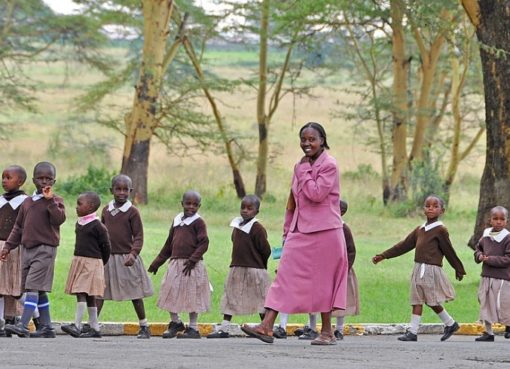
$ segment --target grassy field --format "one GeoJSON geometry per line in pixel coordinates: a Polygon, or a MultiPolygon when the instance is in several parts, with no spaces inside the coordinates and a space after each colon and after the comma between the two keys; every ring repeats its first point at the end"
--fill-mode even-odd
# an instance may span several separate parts
{"type": "MultiPolygon", "coordinates": [[[[345,218],[353,232],[357,247],[355,269],[359,279],[361,299],[361,315],[347,319],[351,322],[406,322],[411,314],[408,302],[409,279],[413,264],[413,253],[374,266],[370,260],[373,255],[389,247],[404,237],[423,220],[419,213],[407,218],[396,217],[391,209],[384,208],[381,202],[380,180],[376,176],[365,175],[359,170],[360,165],[369,166],[378,172],[379,160],[351,123],[335,116],[342,103],[356,101],[356,97],[348,94],[341,83],[334,88],[318,84],[312,91],[314,97],[290,98],[284,99],[270,129],[271,159],[268,177],[268,194],[263,202],[259,217],[268,231],[271,245],[278,246],[281,239],[284,206],[290,182],[293,164],[301,155],[296,132],[304,122],[312,120],[322,122],[326,128],[332,155],[337,158],[342,172],[342,194],[351,206],[345,218]]],[[[164,148],[155,141],[152,147],[149,179],[151,203],[141,208],[145,232],[145,246],[141,254],[147,267],[163,245],[172,219],[179,210],[180,195],[188,188],[195,188],[203,194],[202,214],[208,226],[210,245],[205,261],[213,288],[211,312],[199,316],[200,322],[216,322],[221,320],[219,304],[230,259],[231,247],[229,222],[239,212],[239,201],[235,198],[228,166],[225,157],[214,154],[180,157],[170,156],[164,148]]],[[[111,171],[119,168],[123,137],[93,123],[83,123],[93,119],[93,113],[80,117],[73,110],[73,98],[102,77],[83,66],[39,63],[31,66],[30,73],[40,86],[38,114],[19,112],[3,115],[2,121],[14,125],[7,141],[2,142],[1,166],[17,162],[30,170],[37,161],[50,160],[57,164],[59,182],[72,175],[84,173],[89,163],[87,152],[78,147],[67,155],[54,157],[48,150],[52,137],[61,132],[63,124],[74,123],[81,134],[95,140],[106,140],[109,148],[101,161],[111,171]]],[[[472,251],[465,245],[473,230],[478,198],[478,179],[482,171],[483,157],[473,157],[462,164],[458,181],[454,184],[449,208],[444,219],[455,247],[469,274],[462,282],[454,282],[458,297],[446,307],[458,321],[471,322],[478,319],[478,307],[476,293],[480,269],[472,260],[472,251]]],[[[62,229],[62,241],[58,254],[54,290],[51,296],[53,319],[70,320],[74,317],[75,299],[62,293],[73,251],[74,233],[74,197],[66,200],[68,219],[62,229]]],[[[230,126],[241,130],[247,137],[248,148],[256,151],[255,96],[252,90],[244,90],[235,94],[223,93],[219,95],[222,112],[230,126]]],[[[208,55],[216,71],[226,78],[234,79],[248,72],[247,68],[253,61],[253,56],[218,52],[208,55]]],[[[130,303],[106,302],[101,319],[105,321],[136,321],[136,316],[130,303]]],[[[145,301],[149,321],[168,321],[168,314],[156,307],[157,293],[164,270],[163,266],[153,279],[156,295],[145,301]]],[[[248,190],[254,187],[254,162],[245,162],[242,167],[248,190]]],[[[132,100],[131,90],[127,87],[114,98],[128,109],[132,100]]],[[[434,322],[438,319],[426,309],[424,322],[434,322]]],[[[257,317],[234,317],[235,322],[256,321],[257,317]]],[[[304,314],[290,317],[291,322],[306,321],[304,314]]],[[[341,82],[349,78],[347,73],[330,77],[341,82]]],[[[453,282],[454,272],[447,263],[444,267],[453,282]]],[[[278,263],[271,260],[269,270],[273,276],[278,263]]],[[[32,192],[34,187],[28,182],[26,190],[32,192]]]]}

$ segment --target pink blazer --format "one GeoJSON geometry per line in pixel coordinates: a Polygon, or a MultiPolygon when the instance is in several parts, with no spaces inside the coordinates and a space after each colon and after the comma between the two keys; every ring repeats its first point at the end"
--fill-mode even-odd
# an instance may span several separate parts
{"type": "Polygon", "coordinates": [[[294,173],[292,181],[292,192],[296,206],[294,210],[287,210],[286,213],[284,227],[284,239],[289,232],[310,233],[325,230],[343,227],[339,204],[340,196],[339,175],[336,160],[325,151],[324,151],[312,165],[308,163],[297,163],[294,168],[294,173]]]}

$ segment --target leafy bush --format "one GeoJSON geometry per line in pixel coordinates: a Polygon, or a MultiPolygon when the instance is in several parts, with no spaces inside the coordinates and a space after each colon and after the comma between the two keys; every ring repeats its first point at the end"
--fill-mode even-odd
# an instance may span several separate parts
{"type": "Polygon", "coordinates": [[[56,183],[57,190],[61,193],[75,196],[86,191],[94,191],[101,195],[108,195],[111,184],[111,178],[117,174],[113,170],[111,172],[104,168],[97,168],[93,166],[89,166],[86,173],[82,175],[68,177],[64,181],[56,183]]]}
{"type": "Polygon", "coordinates": [[[379,173],[376,172],[370,164],[359,164],[356,170],[354,171],[347,171],[342,174],[342,177],[346,179],[360,180],[375,179],[376,179],[380,177],[379,173]]]}
{"type": "Polygon", "coordinates": [[[433,163],[429,160],[425,160],[414,163],[410,178],[410,187],[412,195],[412,202],[416,208],[421,208],[427,196],[434,194],[440,197],[445,201],[447,201],[447,194],[443,186],[443,181],[439,169],[439,160],[435,163],[433,163]]]}

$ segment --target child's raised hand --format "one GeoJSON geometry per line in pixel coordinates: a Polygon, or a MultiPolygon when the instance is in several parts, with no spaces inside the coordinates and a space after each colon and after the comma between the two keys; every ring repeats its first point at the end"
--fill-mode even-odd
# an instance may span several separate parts
{"type": "Polygon", "coordinates": [[[124,265],[129,267],[133,265],[136,259],[136,256],[130,253],[131,254],[128,254],[125,260],[124,265]]]}
{"type": "Polygon", "coordinates": [[[481,255],[480,254],[478,258],[479,260],[479,261],[483,262],[488,260],[490,258],[486,255],[482,254],[481,255]]]}
{"type": "Polygon", "coordinates": [[[6,260],[8,255],[9,255],[10,251],[9,249],[3,248],[0,253],[0,261],[4,261],[6,260]]]}
{"type": "Polygon", "coordinates": [[[373,257],[372,260],[373,263],[376,264],[382,261],[383,259],[384,261],[384,256],[380,255],[377,255],[373,257]]]}
{"type": "Polygon", "coordinates": [[[184,263],[184,267],[183,272],[185,276],[189,276],[191,274],[191,270],[195,267],[196,264],[197,263],[189,259],[184,263]]]}
{"type": "Polygon", "coordinates": [[[52,199],[54,196],[51,186],[47,186],[42,188],[42,193],[45,199],[52,199]]]}

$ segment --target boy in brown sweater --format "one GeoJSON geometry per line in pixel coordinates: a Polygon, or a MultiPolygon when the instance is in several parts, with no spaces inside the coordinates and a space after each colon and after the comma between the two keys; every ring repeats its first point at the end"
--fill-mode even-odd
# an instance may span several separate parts
{"type": "Polygon", "coordinates": [[[5,260],[11,251],[21,245],[23,249],[22,256],[22,268],[21,285],[26,293],[23,312],[20,323],[6,325],[5,330],[21,337],[34,337],[55,338],[55,331],[52,327],[49,306],[48,294],[51,290],[53,281],[55,258],[60,239],[60,227],[66,219],[63,199],[53,193],[52,187],[55,183],[56,171],[54,165],[48,162],[40,162],[35,166],[33,174],[33,182],[36,188],[35,193],[24,201],[21,207],[12,230],[0,255],[0,260],[5,260]],[[36,307],[39,309],[41,326],[37,331],[29,333],[28,324],[36,307]]]}

